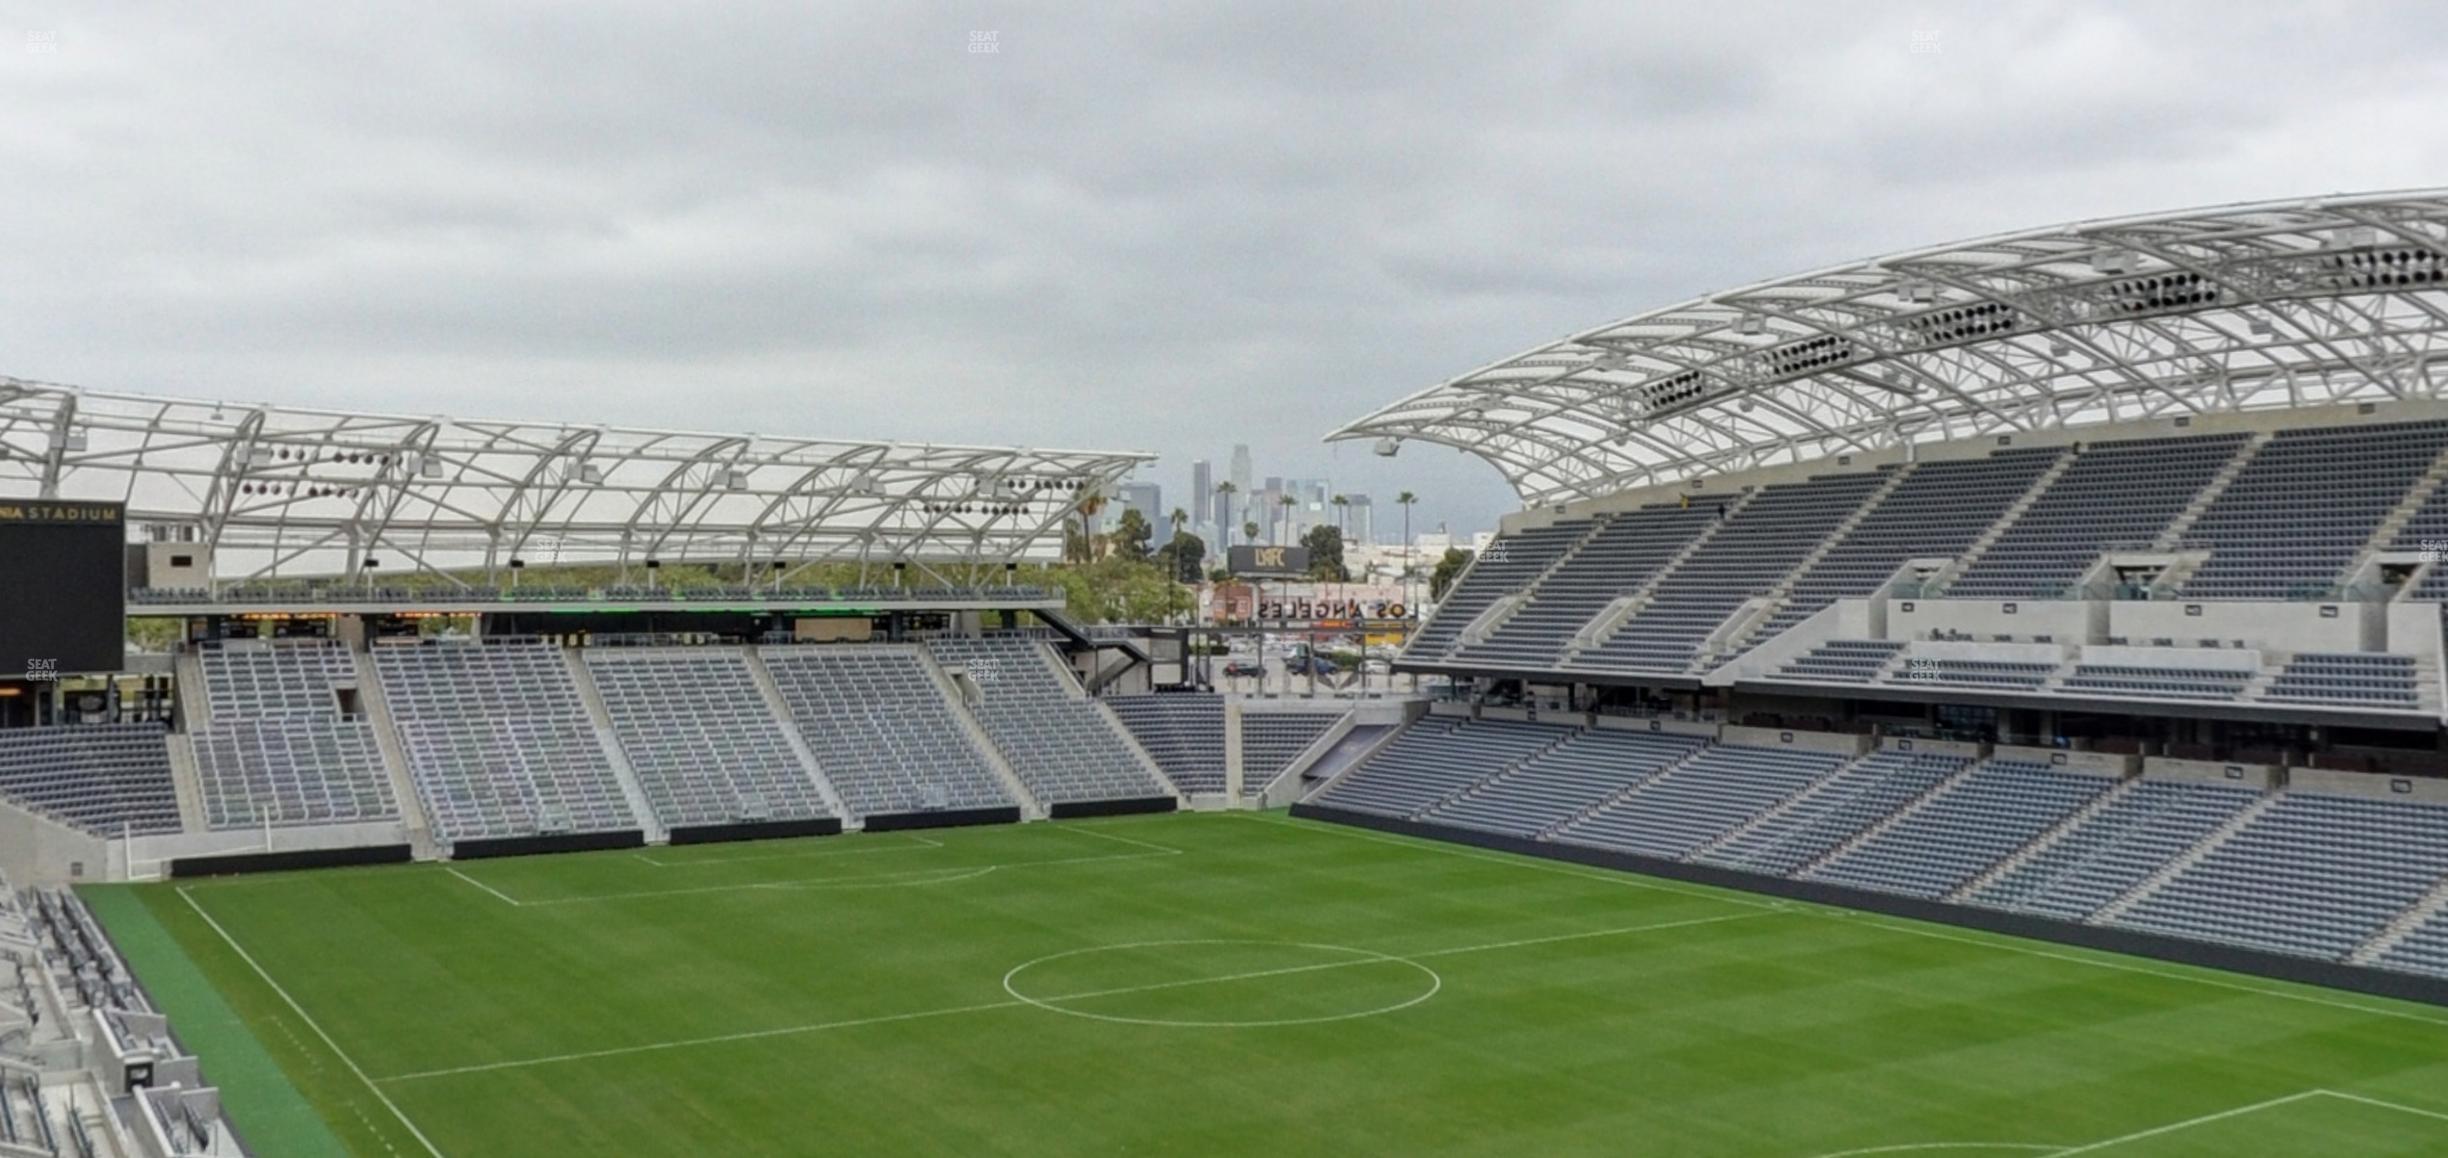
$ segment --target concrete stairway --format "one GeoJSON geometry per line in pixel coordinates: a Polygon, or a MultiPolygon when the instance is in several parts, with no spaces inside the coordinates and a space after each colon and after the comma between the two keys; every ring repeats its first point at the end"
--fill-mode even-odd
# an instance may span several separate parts
{"type": "Polygon", "coordinates": [[[938,688],[951,712],[978,753],[1020,809],[1024,819],[1045,819],[1051,814],[1047,806],[1038,800],[1011,767],[1006,757],[971,711],[966,696],[950,675],[926,648],[908,644],[910,651],[938,688]]]}
{"type": "Polygon", "coordinates": [[[2346,963],[2357,965],[2370,965],[2413,931],[2448,906],[2448,878],[2444,878],[2428,892],[2347,956],[2346,963]]]}
{"type": "Polygon", "coordinates": [[[1900,823],[1933,801],[1950,792],[1986,762],[1983,758],[1968,761],[1954,772],[1895,809],[1883,818],[1835,846],[1819,857],[1803,865],[1791,875],[1796,879],[1802,879],[1822,868],[1837,861],[1900,823]]]}
{"type": "Polygon", "coordinates": [[[2140,777],[2126,777],[2108,791],[2099,795],[1945,897],[1948,903],[1961,903],[2006,876],[2055,844],[2068,834],[2077,830],[2130,794],[2140,782],[2140,777]]]}
{"type": "Polygon", "coordinates": [[[388,707],[387,696],[370,653],[352,650],[359,701],[372,727],[378,752],[402,813],[402,819],[413,855],[419,859],[430,859],[440,854],[439,844],[417,788],[396,722],[388,707]]]}
{"type": "Polygon", "coordinates": [[[1636,616],[1655,596],[1664,583],[1701,550],[1746,507],[1759,492],[1755,490],[1736,497],[1726,504],[1726,515],[1712,523],[1671,556],[1635,591],[1612,602],[1571,638],[1558,665],[1569,668],[1581,652],[1601,647],[1626,623],[1636,616]]]}
{"type": "Polygon", "coordinates": [[[2163,551],[2178,549],[2184,537],[2222,493],[2232,484],[2272,436],[2269,431],[2254,432],[2242,442],[2231,457],[2212,477],[2180,513],[2153,541],[2153,549],[2163,551]]]}
{"type": "Polygon", "coordinates": [[[2026,490],[2011,503],[1954,562],[1931,577],[1927,587],[1931,592],[1943,592],[1983,557],[2072,465],[2078,456],[2068,447],[2027,486],[2026,490]]]}
{"type": "Polygon", "coordinates": [[[741,648],[752,680],[766,708],[779,727],[788,745],[808,776],[828,812],[844,821],[845,826],[857,825],[861,818],[853,817],[799,729],[787,702],[758,649],[754,647],[741,648]]]}
{"type": "Polygon", "coordinates": [[[648,842],[657,843],[668,840],[668,831],[663,820],[653,812],[636,772],[619,740],[607,706],[589,668],[583,661],[579,648],[560,648],[560,653],[589,718],[599,745],[603,751],[634,817],[638,820],[648,842]]]}
{"type": "Polygon", "coordinates": [[[2092,915],[2085,923],[2108,924],[2200,861],[2229,839],[2256,821],[2283,796],[2283,792],[2271,791],[2238,813],[2177,857],[2092,915]]]}

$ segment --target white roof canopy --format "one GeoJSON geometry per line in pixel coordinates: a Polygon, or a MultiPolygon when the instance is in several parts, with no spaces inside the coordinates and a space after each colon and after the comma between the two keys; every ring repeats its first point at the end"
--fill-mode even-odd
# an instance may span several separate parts
{"type": "Polygon", "coordinates": [[[1899,445],[2197,413],[2437,396],[2441,379],[2433,364],[2448,346],[2448,190],[2303,199],[2072,224],[1901,253],[1712,294],[1578,333],[1419,392],[1333,432],[1328,440],[1376,439],[1385,453],[1413,440],[1454,446],[1488,460],[1530,505],[1899,445]]]}
{"type": "Polygon", "coordinates": [[[354,413],[120,395],[0,378],[0,495],[126,502],[130,522],[183,529],[214,549],[222,575],[358,574],[371,556],[387,571],[557,563],[784,562],[793,569],[821,562],[990,564],[1050,557],[1063,520],[1083,494],[1104,490],[1153,455],[739,435],[354,413]]]}

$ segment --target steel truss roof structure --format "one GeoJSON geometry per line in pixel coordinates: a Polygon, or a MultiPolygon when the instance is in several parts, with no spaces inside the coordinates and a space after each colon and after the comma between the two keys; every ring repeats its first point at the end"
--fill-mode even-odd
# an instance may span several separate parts
{"type": "Polygon", "coordinates": [[[1328,440],[1377,439],[1380,454],[1413,440],[1457,447],[1493,463],[1529,505],[1570,501],[1638,487],[1903,445],[2202,413],[2439,396],[2438,361],[2448,344],[2448,189],[2269,202],[2063,225],[1896,254],[1722,292],[1603,325],[1444,382],[1339,429],[1328,440]]]}
{"type": "Polygon", "coordinates": [[[1086,495],[1104,492],[1151,454],[789,438],[356,413],[112,394],[0,377],[0,495],[125,502],[130,523],[150,525],[210,547],[223,576],[358,575],[366,571],[499,569],[512,563],[733,562],[763,578],[788,577],[819,563],[908,564],[941,578],[977,577],[1008,563],[1051,558],[1064,520],[1086,495]]]}

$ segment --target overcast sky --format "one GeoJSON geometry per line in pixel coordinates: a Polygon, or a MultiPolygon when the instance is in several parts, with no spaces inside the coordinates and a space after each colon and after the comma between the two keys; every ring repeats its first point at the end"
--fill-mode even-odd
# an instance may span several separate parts
{"type": "Polygon", "coordinates": [[[1169,505],[1182,503],[1190,460],[1252,443],[1260,475],[1331,476],[1344,491],[1420,491],[1419,525],[1484,526],[1515,504],[1493,469],[1454,452],[1415,445],[1391,461],[1319,437],[1378,405],[1559,335],[1715,289],[1888,250],[2055,221],[2249,199],[2448,183],[2448,6],[2121,3],[1282,5],[1236,1],[1206,11],[1168,3],[1094,16],[1082,4],[523,6],[126,5],[114,16],[66,6],[0,4],[0,373],[107,389],[398,411],[800,434],[1154,450],[1169,505]]]}

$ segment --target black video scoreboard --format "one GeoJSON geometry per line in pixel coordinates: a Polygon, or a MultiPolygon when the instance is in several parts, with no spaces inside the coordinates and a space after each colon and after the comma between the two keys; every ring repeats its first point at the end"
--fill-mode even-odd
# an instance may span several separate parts
{"type": "Polygon", "coordinates": [[[120,671],[124,667],[126,539],[124,507],[116,503],[0,498],[0,680],[49,679],[72,674],[120,671]]]}

